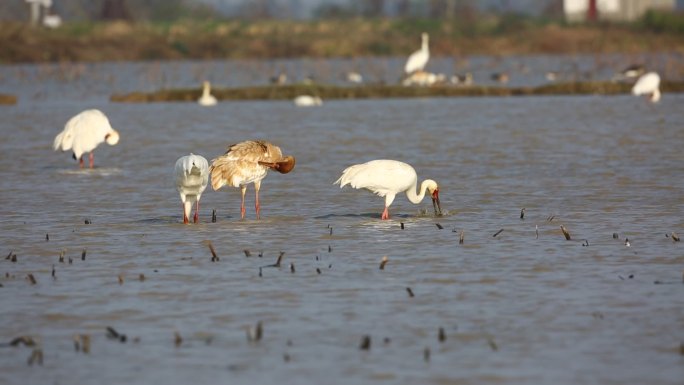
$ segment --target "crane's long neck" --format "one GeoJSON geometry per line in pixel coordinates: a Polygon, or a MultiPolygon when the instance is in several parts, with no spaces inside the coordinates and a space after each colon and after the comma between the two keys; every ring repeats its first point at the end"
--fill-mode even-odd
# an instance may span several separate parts
{"type": "Polygon", "coordinates": [[[416,194],[416,186],[415,184],[410,188],[406,191],[407,198],[414,204],[416,204],[420,203],[423,199],[425,195],[428,186],[428,182],[427,181],[423,181],[420,187],[420,191],[416,194]]]}
{"type": "Polygon", "coordinates": [[[422,40],[421,50],[425,52],[429,52],[428,39],[427,37],[423,37],[422,40]]]}
{"type": "Polygon", "coordinates": [[[203,96],[205,96],[205,97],[210,95],[211,86],[207,83],[204,84],[203,92],[203,96]]]}

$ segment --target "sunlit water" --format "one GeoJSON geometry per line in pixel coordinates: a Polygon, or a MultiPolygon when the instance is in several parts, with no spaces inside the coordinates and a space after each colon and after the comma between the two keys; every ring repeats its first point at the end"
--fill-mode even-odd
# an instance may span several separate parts
{"type": "MultiPolygon", "coordinates": [[[[465,98],[328,101],[320,108],[298,109],[289,102],[224,102],[207,109],[193,103],[111,104],[105,86],[90,78],[93,88],[75,92],[69,81],[17,80],[13,75],[31,67],[2,67],[2,91],[25,96],[16,106],[0,106],[2,142],[0,246],[4,249],[0,263],[0,341],[28,334],[40,340],[44,365],[26,365],[33,348],[0,346],[0,383],[265,384],[337,383],[470,384],[682,384],[684,364],[679,344],[684,343],[684,248],[665,234],[684,233],[684,130],[683,95],[667,93],[657,106],[629,96],[465,98]],[[172,182],[175,159],[191,152],[210,159],[223,153],[228,144],[251,138],[267,138],[298,159],[292,174],[270,174],[261,185],[262,220],[254,220],[253,189],[248,189],[247,220],[239,220],[239,190],[206,191],[201,200],[200,224],[183,226],[180,200],[172,182]],[[392,220],[379,220],[384,200],[369,193],[332,185],[347,165],[379,158],[399,159],[414,165],[420,178],[433,178],[440,183],[444,217],[433,218],[430,200],[415,206],[399,195],[390,209],[392,220]],[[52,152],[51,142],[71,115],[91,106],[102,109],[122,136],[117,147],[103,145],[95,151],[96,170],[79,170],[69,154],[52,152]],[[90,334],[90,354],[74,351],[73,335],[90,334]],[[246,329],[263,322],[263,340],[248,343],[246,329]],[[128,336],[125,344],[107,338],[107,325],[128,336]],[[213,263],[206,241],[211,240],[220,260],[213,263]],[[371,337],[370,350],[358,349],[365,334],[371,337]],[[572,233],[567,242],[560,231],[561,223],[572,233]],[[280,253],[285,252],[280,268],[271,267],[280,253]],[[377,268],[383,256],[390,258],[383,271],[377,268]],[[446,341],[438,341],[438,328],[445,330],[446,341]],[[211,223],[211,209],[217,209],[217,223],[211,223]],[[3,259],[11,250],[18,262],[3,259]],[[57,261],[65,248],[65,263],[57,261]],[[174,343],[176,331],[183,341],[174,343]]],[[[104,78],[123,79],[126,71],[101,71],[104,78]]],[[[158,64],[164,73],[187,64],[158,64]]]]}

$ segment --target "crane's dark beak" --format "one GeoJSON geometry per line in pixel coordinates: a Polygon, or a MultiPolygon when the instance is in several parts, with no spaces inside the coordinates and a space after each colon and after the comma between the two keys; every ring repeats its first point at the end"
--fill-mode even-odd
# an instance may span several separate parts
{"type": "Polygon", "coordinates": [[[435,216],[442,216],[442,214],[439,196],[439,189],[436,189],[432,194],[432,199],[433,207],[435,212],[435,216]]]}

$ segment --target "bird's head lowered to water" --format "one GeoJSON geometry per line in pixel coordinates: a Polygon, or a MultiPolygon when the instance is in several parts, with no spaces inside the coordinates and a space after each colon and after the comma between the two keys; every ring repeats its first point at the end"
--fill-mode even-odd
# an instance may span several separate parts
{"type": "Polygon", "coordinates": [[[441,216],[442,214],[439,196],[439,186],[435,181],[431,180],[427,180],[423,183],[427,182],[427,189],[431,196],[434,210],[436,216],[441,216]]]}

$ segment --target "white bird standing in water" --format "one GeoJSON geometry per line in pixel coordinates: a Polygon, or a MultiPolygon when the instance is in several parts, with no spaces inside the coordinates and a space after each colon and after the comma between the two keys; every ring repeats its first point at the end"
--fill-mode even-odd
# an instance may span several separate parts
{"type": "Polygon", "coordinates": [[[660,80],[660,76],[655,72],[648,72],[640,77],[634,85],[632,89],[632,94],[636,96],[644,95],[648,96],[649,100],[653,103],[655,103],[659,101],[661,97],[661,94],[659,90],[660,80]]]}
{"type": "Polygon", "coordinates": [[[405,73],[410,74],[416,71],[420,71],[424,69],[430,57],[428,43],[429,37],[427,33],[422,33],[421,37],[422,39],[422,43],[421,48],[410,55],[405,65],[405,73]]]}
{"type": "Polygon", "coordinates": [[[93,150],[100,144],[105,141],[110,145],[116,145],[119,140],[119,133],[112,128],[107,117],[100,111],[96,109],[90,109],[82,112],[74,116],[67,122],[63,131],[55,137],[53,144],[53,149],[64,151],[72,150],[74,159],[79,160],[79,167],[84,168],[84,162],[82,156],[85,153],[89,153],[89,167],[94,168],[94,159],[93,150]]]}
{"type": "Polygon", "coordinates": [[[283,156],[280,148],[268,142],[259,140],[251,140],[235,144],[229,146],[225,154],[212,160],[210,171],[212,188],[216,191],[225,185],[240,188],[242,197],[241,204],[241,219],[245,218],[245,196],[248,183],[254,183],[255,191],[255,202],[256,218],[260,219],[260,210],[259,193],[261,180],[265,178],[269,169],[277,171],[283,174],[289,173],[295,167],[295,158],[291,156],[283,156]]]}
{"type": "Polygon", "coordinates": [[[323,103],[321,98],[317,96],[304,95],[300,95],[295,98],[293,102],[296,106],[300,107],[319,106],[323,103]]]}
{"type": "Polygon", "coordinates": [[[175,179],[176,187],[183,205],[183,223],[188,225],[193,203],[196,205],[195,212],[193,219],[194,223],[197,223],[199,219],[199,203],[201,195],[207,186],[209,177],[209,168],[207,160],[203,157],[192,153],[178,159],[175,165],[175,179]]]}
{"type": "Polygon", "coordinates": [[[341,188],[348,184],[354,189],[366,189],[380,196],[385,198],[385,205],[381,220],[389,219],[388,209],[398,193],[405,192],[408,199],[414,204],[420,204],[427,190],[431,196],[435,215],[441,215],[441,207],[439,197],[439,186],[434,180],[428,179],[423,181],[420,186],[420,191],[416,193],[417,181],[417,174],[413,167],[406,163],[394,160],[374,160],[366,163],[350,166],[343,171],[342,175],[334,184],[339,184],[341,188]]]}
{"type": "Polygon", "coordinates": [[[209,81],[204,81],[203,84],[203,91],[202,96],[198,99],[197,103],[203,106],[213,106],[217,104],[217,99],[212,95],[211,94],[211,85],[209,81]]]}

